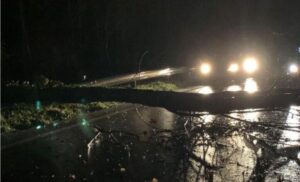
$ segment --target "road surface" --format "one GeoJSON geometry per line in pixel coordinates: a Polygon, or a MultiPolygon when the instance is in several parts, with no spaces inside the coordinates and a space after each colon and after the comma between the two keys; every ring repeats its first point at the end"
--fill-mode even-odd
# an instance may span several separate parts
{"type": "MultiPolygon", "coordinates": [[[[199,181],[203,180],[222,181],[274,181],[281,179],[297,181],[300,174],[300,106],[291,106],[290,108],[273,111],[263,110],[248,110],[238,111],[224,115],[211,115],[207,113],[192,113],[188,116],[177,115],[164,109],[131,104],[120,105],[115,108],[88,115],[79,116],[73,123],[65,126],[51,126],[37,130],[32,130],[2,136],[2,181],[157,181],[199,181]]],[[[206,94],[210,92],[209,86],[199,86],[189,90],[206,94]]]]}

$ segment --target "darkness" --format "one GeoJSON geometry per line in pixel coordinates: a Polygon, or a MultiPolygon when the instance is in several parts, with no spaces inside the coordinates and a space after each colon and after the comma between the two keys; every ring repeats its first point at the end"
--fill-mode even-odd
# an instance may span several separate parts
{"type": "Polygon", "coordinates": [[[246,54],[255,54],[270,62],[277,60],[284,61],[295,54],[300,41],[300,0],[229,0],[225,1],[215,0],[191,0],[187,1],[177,0],[87,0],[2,0],[2,33],[1,38],[2,80],[31,80],[36,76],[42,74],[52,79],[56,79],[68,82],[78,82],[84,73],[90,79],[130,72],[138,70],[138,62],[142,54],[147,51],[142,64],[142,70],[159,68],[167,66],[188,66],[195,65],[200,58],[208,57],[220,63],[231,59],[235,59],[246,54]]]}

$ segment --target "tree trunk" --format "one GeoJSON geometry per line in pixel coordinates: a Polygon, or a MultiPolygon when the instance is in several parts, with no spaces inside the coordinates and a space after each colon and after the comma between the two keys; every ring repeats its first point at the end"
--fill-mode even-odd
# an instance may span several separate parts
{"type": "Polygon", "coordinates": [[[258,92],[254,94],[250,94],[245,92],[224,92],[207,95],[203,95],[194,93],[188,93],[165,91],[136,90],[132,89],[112,89],[95,87],[91,88],[84,87],[80,88],[56,88],[36,90],[32,89],[26,89],[4,88],[2,91],[2,103],[27,102],[32,102],[39,100],[42,102],[60,102],[67,103],[65,102],[79,103],[83,101],[87,102],[98,101],[111,101],[135,103],[151,106],[163,107],[173,111],[206,111],[214,113],[222,113],[237,109],[260,108],[287,107],[291,105],[300,105],[300,90],[275,90],[271,92],[258,92]]]}

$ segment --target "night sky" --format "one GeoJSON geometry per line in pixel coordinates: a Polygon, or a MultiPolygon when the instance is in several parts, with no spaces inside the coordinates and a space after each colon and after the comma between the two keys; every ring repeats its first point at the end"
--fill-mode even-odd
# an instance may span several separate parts
{"type": "Polygon", "coordinates": [[[247,54],[252,54],[271,63],[274,59],[283,62],[296,55],[296,50],[300,43],[300,0],[294,0],[207,0],[70,0],[2,0],[2,39],[1,43],[2,61],[2,80],[21,79],[31,80],[36,76],[42,74],[52,79],[57,79],[68,82],[74,82],[79,81],[83,74],[87,74],[89,79],[137,71],[138,60],[145,51],[150,52],[144,58],[141,70],[160,68],[168,66],[193,66],[202,58],[208,58],[215,61],[220,65],[229,60],[238,59],[247,54]]]}

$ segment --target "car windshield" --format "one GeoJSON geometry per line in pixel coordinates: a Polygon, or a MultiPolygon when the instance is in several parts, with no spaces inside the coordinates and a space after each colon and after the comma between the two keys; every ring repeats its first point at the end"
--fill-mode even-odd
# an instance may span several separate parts
{"type": "Polygon", "coordinates": [[[114,0],[85,1],[81,0],[55,1],[18,1],[2,0],[1,73],[1,181],[147,181],[151,182],[172,181],[299,181],[300,169],[300,3],[295,1],[262,1],[244,0],[235,2],[211,0],[118,1],[114,0]]]}

